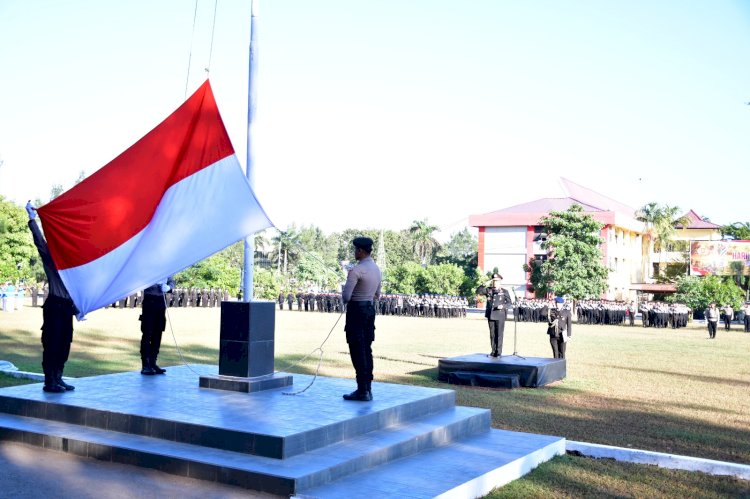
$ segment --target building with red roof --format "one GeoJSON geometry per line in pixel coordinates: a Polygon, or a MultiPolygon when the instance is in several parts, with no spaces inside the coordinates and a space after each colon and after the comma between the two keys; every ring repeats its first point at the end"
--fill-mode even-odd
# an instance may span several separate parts
{"type": "MultiPolygon", "coordinates": [[[[660,292],[674,290],[674,286],[655,285],[651,276],[653,272],[648,262],[655,262],[654,255],[649,258],[649,246],[644,224],[636,219],[636,209],[561,177],[560,183],[566,196],[559,198],[544,198],[483,214],[469,216],[469,225],[478,228],[478,266],[487,272],[497,267],[504,278],[504,283],[513,288],[518,296],[533,296],[529,289],[529,276],[522,268],[532,259],[542,261],[547,258],[547,252],[540,247],[546,236],[539,220],[553,211],[564,211],[574,204],[580,205],[584,211],[603,225],[600,235],[603,241],[601,247],[603,262],[610,270],[607,293],[602,298],[616,300],[634,300],[638,292],[660,292]]],[[[691,209],[686,216],[691,220],[687,227],[677,226],[677,240],[706,239],[721,239],[719,225],[704,220],[691,209]]],[[[675,257],[674,252],[667,252],[663,257],[665,261],[675,257]]]]}

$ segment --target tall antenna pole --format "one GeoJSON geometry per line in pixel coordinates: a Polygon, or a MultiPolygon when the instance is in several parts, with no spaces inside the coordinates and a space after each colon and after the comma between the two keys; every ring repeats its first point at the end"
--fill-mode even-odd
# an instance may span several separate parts
{"type": "MultiPolygon", "coordinates": [[[[249,58],[248,99],[248,116],[246,162],[246,175],[251,187],[255,192],[254,152],[253,127],[256,109],[256,101],[257,53],[257,18],[259,7],[259,0],[251,0],[251,12],[249,58]]],[[[243,301],[249,302],[253,299],[254,291],[253,281],[254,249],[254,234],[246,238],[244,244],[243,301]]]]}

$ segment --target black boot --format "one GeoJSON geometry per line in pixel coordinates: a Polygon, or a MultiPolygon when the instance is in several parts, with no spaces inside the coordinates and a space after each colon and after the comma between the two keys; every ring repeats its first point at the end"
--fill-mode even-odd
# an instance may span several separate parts
{"type": "Polygon", "coordinates": [[[371,393],[368,389],[366,383],[358,383],[358,389],[354,391],[349,394],[344,394],[343,397],[345,400],[354,401],[371,401],[372,397],[371,393]]]}
{"type": "Polygon", "coordinates": [[[141,374],[144,375],[155,375],[156,373],[152,367],[151,366],[150,359],[145,357],[142,357],[142,365],[141,374]]]}
{"type": "Polygon", "coordinates": [[[45,380],[44,382],[43,391],[47,392],[56,393],[61,393],[66,391],[64,387],[58,384],[55,379],[54,373],[48,369],[44,369],[45,380]]]}
{"type": "Polygon", "coordinates": [[[156,357],[149,359],[150,361],[150,366],[156,375],[157,374],[165,374],[167,370],[160,367],[156,364],[156,357]]]}
{"type": "Polygon", "coordinates": [[[66,391],[70,391],[75,390],[74,386],[67,383],[63,380],[63,369],[59,369],[55,371],[55,379],[58,385],[62,386],[66,391]]]}

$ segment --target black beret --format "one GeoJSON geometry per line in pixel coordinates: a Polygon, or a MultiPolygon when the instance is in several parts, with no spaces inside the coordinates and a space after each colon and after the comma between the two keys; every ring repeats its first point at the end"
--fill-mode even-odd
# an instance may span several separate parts
{"type": "Polygon", "coordinates": [[[357,237],[351,242],[355,247],[363,250],[368,253],[372,253],[373,239],[366,237],[357,237]]]}

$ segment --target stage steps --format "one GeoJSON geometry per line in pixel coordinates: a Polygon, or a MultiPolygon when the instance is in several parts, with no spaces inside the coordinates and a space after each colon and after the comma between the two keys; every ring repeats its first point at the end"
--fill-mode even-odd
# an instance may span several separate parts
{"type": "MultiPolygon", "coordinates": [[[[490,410],[455,406],[455,393],[449,390],[380,383],[373,384],[376,400],[367,403],[347,402],[340,398],[352,381],[319,377],[313,389],[299,396],[283,395],[295,390],[295,386],[251,394],[198,388],[196,374],[210,373],[216,366],[194,366],[190,369],[171,367],[167,376],[147,377],[131,372],[77,380],[75,392],[47,395],[38,384],[0,389],[0,438],[88,457],[151,468],[179,475],[230,484],[279,495],[299,495],[314,497],[398,496],[431,497],[459,487],[493,487],[522,476],[518,473],[564,451],[565,439],[491,430],[490,410]],[[393,485],[364,494],[358,484],[383,473],[404,479],[384,481],[393,485]],[[420,477],[440,468],[430,486],[419,483],[420,477]],[[236,445],[239,440],[253,445],[236,445]]],[[[307,385],[311,377],[295,374],[296,390],[307,385]]]]}

